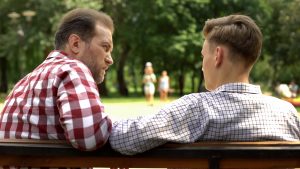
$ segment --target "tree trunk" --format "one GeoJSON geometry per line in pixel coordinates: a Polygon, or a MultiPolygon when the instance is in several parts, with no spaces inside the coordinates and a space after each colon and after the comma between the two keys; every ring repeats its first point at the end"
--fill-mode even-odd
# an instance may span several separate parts
{"type": "Polygon", "coordinates": [[[0,57],[0,93],[3,92],[3,93],[7,93],[8,89],[7,73],[7,69],[6,64],[7,66],[7,61],[5,57],[0,57]]]}
{"type": "Polygon", "coordinates": [[[179,75],[179,95],[182,96],[184,95],[184,75],[182,71],[181,71],[179,75]]]}
{"type": "Polygon", "coordinates": [[[133,63],[130,69],[130,73],[132,77],[133,80],[134,92],[137,96],[138,90],[138,86],[137,79],[135,71],[134,63],[133,63]]]}
{"type": "Polygon", "coordinates": [[[123,96],[128,96],[129,92],[128,94],[128,90],[124,77],[124,71],[125,63],[128,57],[128,52],[129,54],[130,49],[128,45],[123,43],[123,49],[120,55],[120,59],[119,62],[117,69],[117,76],[118,86],[119,94],[123,96]]]}
{"type": "Polygon", "coordinates": [[[203,71],[200,70],[199,74],[200,76],[199,84],[198,88],[198,92],[202,92],[207,90],[203,87],[204,77],[203,71]]]}
{"type": "Polygon", "coordinates": [[[191,88],[191,93],[194,93],[195,89],[196,84],[195,86],[196,72],[195,74],[196,70],[194,68],[191,79],[192,83],[191,88]]]}

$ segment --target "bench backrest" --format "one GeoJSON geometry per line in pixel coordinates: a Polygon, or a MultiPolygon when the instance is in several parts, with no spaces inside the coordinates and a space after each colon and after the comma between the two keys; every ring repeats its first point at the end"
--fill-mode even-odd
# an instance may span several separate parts
{"type": "Polygon", "coordinates": [[[113,151],[108,144],[99,150],[89,152],[79,151],[72,147],[64,141],[58,140],[34,140],[12,139],[4,139],[0,141],[0,166],[20,166],[43,167],[111,167],[144,168],[248,168],[293,168],[300,167],[300,142],[271,141],[257,142],[201,142],[190,144],[173,144],[169,143],[141,154],[130,156],[125,156],[113,151]]]}

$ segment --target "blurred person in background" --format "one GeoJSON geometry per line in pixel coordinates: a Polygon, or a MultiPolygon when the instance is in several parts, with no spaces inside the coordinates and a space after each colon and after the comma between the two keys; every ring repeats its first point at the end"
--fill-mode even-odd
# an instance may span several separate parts
{"type": "Polygon", "coordinates": [[[292,80],[289,85],[289,88],[291,92],[291,96],[292,98],[296,98],[297,96],[299,87],[294,80],[292,80]]]}
{"type": "Polygon", "coordinates": [[[159,85],[158,89],[160,93],[160,100],[163,101],[167,101],[168,99],[168,93],[170,89],[170,79],[166,70],[163,70],[159,79],[159,85]]]}
{"type": "Polygon", "coordinates": [[[155,87],[154,83],[156,83],[156,77],[154,73],[153,67],[151,62],[147,62],[145,65],[144,72],[143,80],[144,88],[144,92],[146,99],[147,103],[151,106],[153,106],[154,102],[155,87]]]}

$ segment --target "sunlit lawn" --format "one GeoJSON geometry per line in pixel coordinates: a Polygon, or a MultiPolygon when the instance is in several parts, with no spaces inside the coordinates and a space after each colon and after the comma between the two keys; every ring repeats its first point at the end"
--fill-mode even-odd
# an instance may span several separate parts
{"type": "Polygon", "coordinates": [[[148,105],[144,98],[142,97],[138,97],[136,98],[106,98],[102,99],[102,101],[105,106],[105,112],[111,117],[113,121],[123,119],[152,114],[157,112],[160,108],[167,104],[172,100],[177,99],[173,97],[169,101],[165,102],[160,101],[159,98],[155,98],[153,106],[148,105]]]}
{"type": "MultiPolygon", "coordinates": [[[[167,104],[172,100],[176,99],[176,97],[173,97],[168,100],[170,101],[164,102],[160,101],[159,98],[155,98],[153,106],[148,105],[143,97],[132,97],[128,98],[122,97],[117,98],[116,97],[112,98],[102,98],[101,100],[103,103],[105,107],[105,113],[106,113],[111,117],[113,121],[118,120],[140,116],[151,114],[155,113],[156,112],[162,107],[166,104],[167,104]]],[[[0,100],[0,112],[2,109],[4,100],[3,98],[1,102],[0,100]]]]}
{"type": "MultiPolygon", "coordinates": [[[[105,106],[105,112],[111,117],[113,121],[123,119],[129,118],[146,115],[156,113],[159,109],[173,100],[177,98],[178,97],[173,97],[169,99],[170,101],[166,102],[161,102],[158,97],[156,97],[154,102],[154,106],[150,106],[148,105],[143,97],[132,97],[128,98],[122,97],[115,97],[113,98],[102,98],[102,100],[101,100],[105,106]]],[[[2,96],[2,98],[0,101],[0,112],[2,109],[4,100],[2,96]]],[[[300,107],[296,107],[297,111],[300,112],[300,107]]]]}

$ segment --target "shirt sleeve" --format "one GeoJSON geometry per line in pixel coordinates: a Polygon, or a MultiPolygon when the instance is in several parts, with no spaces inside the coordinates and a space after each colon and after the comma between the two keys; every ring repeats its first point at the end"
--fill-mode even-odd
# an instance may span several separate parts
{"type": "Polygon", "coordinates": [[[111,135],[109,141],[113,149],[123,154],[130,155],[140,153],[158,146],[164,144],[168,142],[187,143],[195,142],[198,138],[204,131],[208,122],[208,117],[204,115],[200,115],[199,111],[199,107],[188,95],[177,100],[162,108],[160,111],[153,115],[124,120],[114,123],[111,135]]]}
{"type": "Polygon", "coordinates": [[[66,140],[70,142],[72,146],[78,149],[86,151],[93,150],[97,149],[107,142],[109,135],[111,131],[112,123],[110,119],[104,114],[104,107],[101,103],[97,87],[92,77],[90,72],[86,66],[82,64],[75,63],[73,64],[67,64],[62,66],[60,72],[57,77],[59,82],[57,93],[57,103],[60,115],[60,121],[61,125],[65,132],[66,140]]]}

